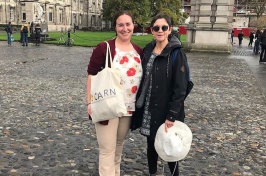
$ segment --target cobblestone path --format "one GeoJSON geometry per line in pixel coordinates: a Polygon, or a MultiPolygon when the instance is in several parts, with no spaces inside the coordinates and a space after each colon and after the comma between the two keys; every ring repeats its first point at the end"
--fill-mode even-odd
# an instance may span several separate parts
{"type": "MultiPolygon", "coordinates": [[[[0,176],[97,176],[98,149],[94,127],[88,119],[86,111],[86,68],[92,48],[74,47],[63,47],[44,45],[37,47],[31,45],[25,49],[16,43],[11,47],[6,46],[6,42],[0,42],[0,151],[0,176]]],[[[189,154],[180,164],[181,176],[262,176],[266,175],[266,146],[265,141],[266,99],[246,61],[236,54],[234,59],[226,55],[195,53],[187,53],[191,70],[191,77],[196,85],[186,101],[186,122],[193,132],[193,143],[189,154]]],[[[146,156],[146,140],[137,131],[129,133],[125,145],[121,168],[123,176],[143,176],[148,175],[146,156]]],[[[167,164],[159,160],[159,166],[158,175],[170,176],[167,164]]]]}

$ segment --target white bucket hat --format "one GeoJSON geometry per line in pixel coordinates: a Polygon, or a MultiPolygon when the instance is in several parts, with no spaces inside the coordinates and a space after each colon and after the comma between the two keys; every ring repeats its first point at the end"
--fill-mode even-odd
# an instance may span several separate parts
{"type": "Polygon", "coordinates": [[[178,121],[175,121],[174,124],[175,125],[170,128],[168,128],[168,132],[166,134],[165,129],[165,124],[162,124],[159,128],[156,135],[155,140],[155,148],[159,156],[165,161],[169,162],[173,162],[181,160],[185,158],[185,157],[188,153],[190,149],[192,141],[192,133],[190,129],[187,125],[182,122],[178,121]]]}

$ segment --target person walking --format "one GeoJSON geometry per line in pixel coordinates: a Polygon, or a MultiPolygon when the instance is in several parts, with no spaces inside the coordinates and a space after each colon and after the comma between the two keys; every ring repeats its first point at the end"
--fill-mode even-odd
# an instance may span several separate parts
{"type": "Polygon", "coordinates": [[[9,22],[6,27],[5,30],[7,33],[7,40],[8,46],[11,46],[12,42],[11,40],[12,34],[12,29],[11,22],[9,22]]]}
{"type": "Polygon", "coordinates": [[[260,54],[260,45],[261,31],[259,30],[257,30],[255,36],[255,42],[253,52],[257,55],[259,52],[260,54]]]}
{"type": "Polygon", "coordinates": [[[28,46],[28,37],[29,27],[27,23],[23,24],[21,27],[22,41],[22,46],[28,46]]]}
{"type": "MultiPolygon", "coordinates": [[[[123,147],[123,142],[129,130],[132,114],[135,109],[135,99],[142,75],[141,59],[142,55],[142,49],[130,41],[134,30],[134,20],[132,15],[126,11],[121,11],[116,14],[114,18],[113,25],[115,28],[117,38],[107,41],[109,43],[113,60],[112,67],[116,68],[120,71],[124,93],[124,98],[128,113],[114,119],[100,122],[95,124],[96,134],[99,147],[99,176],[120,176],[120,166],[123,147]]],[[[87,85],[87,99],[88,105],[87,110],[89,115],[93,114],[91,107],[91,97],[90,93],[91,87],[91,76],[96,74],[104,67],[106,54],[107,45],[105,42],[101,42],[94,50],[91,55],[87,70],[88,74],[87,85]]]]}
{"type": "Polygon", "coordinates": [[[244,37],[242,29],[238,35],[239,45],[240,47],[242,44],[243,37],[244,37]]]}
{"type": "Polygon", "coordinates": [[[36,41],[35,45],[38,46],[40,46],[40,42],[41,34],[42,30],[40,24],[39,23],[37,24],[36,25],[34,30],[35,34],[35,40],[36,38],[35,42],[36,41]]]}
{"type": "Polygon", "coordinates": [[[251,48],[253,43],[254,37],[254,33],[252,32],[254,31],[250,32],[249,38],[250,40],[248,46],[251,46],[251,48]]]}
{"type": "Polygon", "coordinates": [[[234,32],[234,28],[231,32],[231,44],[233,45],[234,32]]]}
{"type": "MultiPolygon", "coordinates": [[[[187,64],[187,60],[184,52],[181,48],[181,43],[174,35],[170,35],[172,30],[170,17],[164,14],[158,14],[151,19],[151,31],[154,37],[153,41],[145,46],[143,50],[143,61],[142,59],[143,76],[137,97],[136,110],[133,114],[132,118],[131,129],[134,130],[139,128],[141,134],[147,137],[147,155],[149,171],[150,176],[155,176],[157,171],[157,166],[158,154],[155,149],[154,145],[155,141],[155,137],[158,129],[164,123],[166,131],[173,126],[175,121],[179,121],[184,122],[185,115],[184,108],[184,101],[186,94],[188,72],[185,68],[185,64],[187,64]],[[172,59],[174,51],[178,51],[175,61],[172,59]]],[[[173,176],[179,176],[178,161],[175,162],[168,162],[168,165],[173,176]]]]}
{"type": "Polygon", "coordinates": [[[33,34],[34,30],[33,25],[34,27],[34,22],[29,23],[31,22],[28,23],[30,27],[30,34],[33,34]]]}
{"type": "Polygon", "coordinates": [[[261,49],[260,58],[259,63],[265,63],[266,61],[266,30],[265,28],[262,34],[260,39],[261,49]]]}

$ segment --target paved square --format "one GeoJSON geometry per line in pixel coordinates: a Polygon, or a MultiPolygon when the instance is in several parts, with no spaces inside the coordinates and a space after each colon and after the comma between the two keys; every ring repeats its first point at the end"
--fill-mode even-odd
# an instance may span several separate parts
{"type": "MultiPolygon", "coordinates": [[[[27,47],[22,47],[18,42],[9,48],[5,42],[0,42],[0,170],[0,176],[12,175],[17,176],[77,176],[81,175],[92,176],[97,176],[98,148],[93,124],[87,119],[86,104],[86,81],[87,75],[86,70],[92,48],[78,47],[61,47],[49,45],[42,45],[38,47],[31,44],[27,47]]],[[[265,67],[253,64],[253,69],[247,61],[256,60],[253,56],[226,55],[199,53],[187,53],[191,70],[191,76],[195,85],[194,89],[186,101],[186,122],[193,132],[193,143],[189,154],[180,164],[181,175],[186,176],[205,176],[242,175],[259,176],[266,175],[265,165],[266,161],[265,127],[266,113],[266,100],[254,70],[265,67]]],[[[137,131],[129,133],[125,145],[121,168],[123,176],[139,176],[148,175],[146,156],[146,140],[137,131]]],[[[159,161],[159,174],[162,175],[164,162],[159,161]]],[[[168,167],[165,167],[164,175],[169,175],[168,167]]]]}

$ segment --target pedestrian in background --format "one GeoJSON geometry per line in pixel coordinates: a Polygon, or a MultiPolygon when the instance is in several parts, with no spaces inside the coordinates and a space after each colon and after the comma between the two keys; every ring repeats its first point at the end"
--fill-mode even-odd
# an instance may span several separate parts
{"type": "MultiPolygon", "coordinates": [[[[120,176],[120,166],[124,140],[129,130],[132,114],[135,109],[135,99],[142,75],[141,59],[142,53],[142,49],[138,46],[132,43],[131,40],[134,28],[134,20],[132,16],[129,12],[123,11],[116,14],[114,18],[113,25],[115,28],[117,38],[107,41],[110,46],[113,63],[112,67],[117,68],[121,74],[122,84],[124,91],[124,98],[128,113],[123,115],[122,117],[118,117],[107,121],[103,121],[95,124],[96,134],[99,147],[99,176],[120,176]]],[[[96,74],[104,67],[105,63],[107,44],[103,41],[95,48],[90,58],[90,61],[88,66],[87,93],[87,99],[88,105],[87,109],[89,115],[93,114],[91,107],[91,97],[90,93],[91,87],[91,76],[96,74]]]]}
{"type": "Polygon", "coordinates": [[[257,30],[255,36],[255,40],[254,49],[253,50],[255,54],[261,53],[260,52],[260,45],[261,31],[259,30],[257,30]]]}
{"type": "Polygon", "coordinates": [[[240,47],[242,45],[242,41],[244,36],[242,31],[242,29],[238,35],[239,45],[240,47]]]}
{"type": "Polygon", "coordinates": [[[35,31],[35,38],[36,44],[35,42],[36,46],[40,46],[40,42],[41,34],[42,30],[40,25],[38,22],[35,26],[34,33],[35,31]]]}
{"type": "MultiPolygon", "coordinates": [[[[171,35],[173,35],[180,40],[179,29],[178,27],[174,27],[174,25],[172,25],[172,32],[171,32],[171,35]]],[[[173,22],[172,23],[173,24],[173,22]]],[[[173,21],[173,20],[172,20],[173,21]]]]}
{"type": "Polygon", "coordinates": [[[266,61],[266,30],[265,28],[261,36],[260,42],[261,46],[261,50],[259,63],[265,63],[266,61]]]}
{"type": "Polygon", "coordinates": [[[231,44],[233,45],[234,32],[234,28],[231,33],[231,44]]]}
{"type": "Polygon", "coordinates": [[[251,48],[253,43],[254,37],[254,33],[252,32],[254,31],[250,32],[249,38],[250,40],[248,46],[251,46],[251,48]]]}
{"type": "Polygon", "coordinates": [[[9,22],[6,27],[5,30],[7,33],[7,40],[8,46],[11,46],[12,40],[11,42],[12,33],[12,29],[11,22],[9,22]]]}
{"type": "Polygon", "coordinates": [[[33,34],[34,30],[33,25],[34,27],[34,22],[29,23],[31,22],[28,23],[30,27],[30,34],[33,34]]]}
{"type": "Polygon", "coordinates": [[[29,27],[27,23],[23,24],[21,27],[22,41],[22,46],[28,46],[28,37],[29,27]]]}
{"type": "MultiPolygon", "coordinates": [[[[184,101],[186,94],[187,84],[188,80],[187,75],[188,70],[184,69],[187,62],[185,54],[181,48],[181,42],[174,36],[169,37],[172,30],[172,26],[170,17],[164,14],[160,14],[153,17],[151,21],[151,31],[155,39],[151,43],[147,44],[143,50],[143,61],[142,59],[143,76],[137,97],[136,110],[133,114],[131,128],[133,130],[139,128],[141,134],[147,137],[147,155],[149,171],[150,176],[155,176],[157,171],[157,166],[158,154],[155,149],[154,145],[155,141],[155,137],[158,129],[164,123],[166,131],[174,125],[175,120],[183,122],[185,117],[184,106],[184,101]],[[178,53],[174,63],[172,57],[174,57],[172,53],[177,50],[178,53]]],[[[168,162],[168,163],[172,176],[179,176],[178,161],[175,162],[168,162]]]]}

